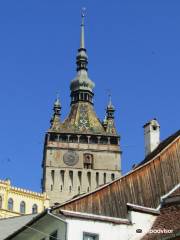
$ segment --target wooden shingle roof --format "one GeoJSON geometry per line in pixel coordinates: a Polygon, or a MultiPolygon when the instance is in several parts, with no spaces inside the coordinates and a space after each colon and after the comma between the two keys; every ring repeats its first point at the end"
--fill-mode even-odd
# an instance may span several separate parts
{"type": "Polygon", "coordinates": [[[156,149],[136,168],[127,174],[112,182],[103,186],[92,192],[85,194],[60,205],[59,207],[55,207],[54,210],[63,209],[73,211],[83,212],[107,216],[125,218],[127,214],[127,208],[126,204],[130,203],[152,208],[157,208],[160,203],[160,198],[167,193],[180,182],[180,131],[177,132],[162,142],[157,149],[156,149]]]}

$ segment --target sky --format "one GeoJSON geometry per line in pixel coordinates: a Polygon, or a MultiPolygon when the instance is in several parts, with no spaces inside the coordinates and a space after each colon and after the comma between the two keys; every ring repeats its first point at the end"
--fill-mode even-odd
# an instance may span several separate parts
{"type": "Polygon", "coordinates": [[[41,187],[43,147],[45,133],[50,126],[49,122],[52,114],[53,102],[59,92],[62,106],[62,120],[66,117],[70,109],[70,82],[76,75],[75,59],[80,40],[80,14],[82,6],[87,8],[87,15],[85,21],[85,42],[89,59],[89,77],[97,84],[94,90],[95,96],[95,109],[99,118],[103,120],[108,99],[108,90],[112,95],[112,100],[116,110],[115,116],[117,129],[121,137],[122,161],[123,174],[128,172],[134,164],[144,160],[144,141],[143,124],[156,117],[161,125],[161,141],[179,129],[180,117],[179,105],[180,101],[180,16],[179,12],[180,6],[180,0],[151,0],[147,1],[141,0],[115,0],[111,1],[97,0],[55,0],[51,1],[43,0],[20,1],[19,0],[0,1],[0,107],[1,111],[0,124],[0,179],[10,178],[13,185],[35,191],[41,191],[41,187]]]}

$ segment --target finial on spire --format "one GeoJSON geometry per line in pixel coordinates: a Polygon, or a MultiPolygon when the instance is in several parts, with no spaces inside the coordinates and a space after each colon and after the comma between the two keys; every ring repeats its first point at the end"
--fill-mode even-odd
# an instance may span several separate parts
{"type": "Polygon", "coordinates": [[[108,95],[109,101],[108,105],[111,106],[112,104],[112,96],[110,92],[109,93],[108,95]]]}
{"type": "Polygon", "coordinates": [[[84,34],[84,19],[86,15],[86,9],[84,6],[81,11],[81,19],[82,17],[81,22],[81,36],[80,49],[85,49],[85,45],[84,34]]]}
{"type": "Polygon", "coordinates": [[[111,90],[109,89],[107,89],[108,97],[108,104],[107,108],[114,108],[114,106],[112,104],[112,97],[111,90]]]}
{"type": "Polygon", "coordinates": [[[55,108],[57,106],[61,107],[59,106],[61,106],[60,101],[59,93],[57,91],[56,95],[56,99],[54,103],[55,108]]]}

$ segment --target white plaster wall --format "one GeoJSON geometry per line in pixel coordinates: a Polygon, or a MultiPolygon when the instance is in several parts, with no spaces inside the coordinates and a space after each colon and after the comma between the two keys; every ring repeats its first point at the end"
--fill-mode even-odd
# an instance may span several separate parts
{"type": "Polygon", "coordinates": [[[99,234],[99,240],[110,240],[108,239],[119,240],[121,239],[126,240],[137,240],[142,238],[148,231],[151,227],[156,217],[148,214],[139,213],[133,212],[132,214],[131,212],[132,221],[133,225],[117,224],[107,223],[98,221],[82,220],[83,219],[68,218],[66,219],[67,223],[68,221],[67,240],[77,239],[79,240],[83,240],[83,232],[88,232],[92,233],[99,234]],[[136,229],[142,229],[142,233],[136,233],[136,229]]]}

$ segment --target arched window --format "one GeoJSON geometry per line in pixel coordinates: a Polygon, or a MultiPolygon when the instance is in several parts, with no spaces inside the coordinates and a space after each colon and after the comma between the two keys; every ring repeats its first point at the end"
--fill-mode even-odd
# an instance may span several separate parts
{"type": "Polygon", "coordinates": [[[0,196],[0,208],[2,208],[2,196],[0,196]]]}
{"type": "Polygon", "coordinates": [[[9,198],[8,203],[8,210],[13,211],[13,199],[11,198],[9,198]]]}
{"type": "Polygon", "coordinates": [[[20,213],[24,214],[25,212],[25,202],[23,200],[20,204],[20,213]]]}
{"type": "Polygon", "coordinates": [[[111,175],[111,180],[113,181],[115,178],[115,174],[113,172],[111,175]]]}
{"type": "Polygon", "coordinates": [[[38,212],[38,208],[37,204],[34,204],[32,207],[32,213],[34,214],[38,212]]]}
{"type": "Polygon", "coordinates": [[[104,173],[104,184],[106,184],[106,173],[104,173]]]}

